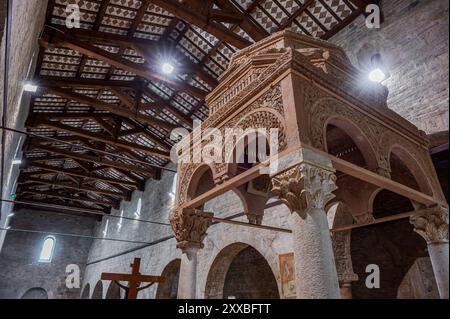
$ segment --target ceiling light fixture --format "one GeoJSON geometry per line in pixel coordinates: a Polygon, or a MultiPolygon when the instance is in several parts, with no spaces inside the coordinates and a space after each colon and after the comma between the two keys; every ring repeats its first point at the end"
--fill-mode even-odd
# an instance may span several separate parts
{"type": "Polygon", "coordinates": [[[386,76],[384,72],[379,68],[372,70],[369,75],[369,79],[374,82],[380,83],[386,79],[386,76]]]}
{"type": "Polygon", "coordinates": [[[166,74],[172,74],[174,70],[174,66],[171,64],[167,62],[166,62],[162,64],[162,72],[166,74]]]}
{"type": "Polygon", "coordinates": [[[15,165],[21,165],[22,164],[22,160],[20,159],[14,159],[13,161],[12,159],[12,164],[15,165]]]}
{"type": "Polygon", "coordinates": [[[369,79],[374,82],[379,83],[387,79],[390,75],[379,53],[377,53],[371,57],[371,65],[372,69],[369,74],[369,79]]]}
{"type": "Polygon", "coordinates": [[[23,90],[26,92],[30,92],[34,93],[37,92],[38,88],[38,86],[33,84],[29,82],[26,82],[23,87],[23,90]]]}

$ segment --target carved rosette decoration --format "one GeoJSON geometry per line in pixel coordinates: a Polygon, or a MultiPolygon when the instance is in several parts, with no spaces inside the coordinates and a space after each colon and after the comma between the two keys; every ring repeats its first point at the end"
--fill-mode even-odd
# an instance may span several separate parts
{"type": "Polygon", "coordinates": [[[323,209],[328,202],[336,196],[332,192],[337,189],[336,183],[336,177],[333,171],[320,167],[315,166],[308,164],[300,164],[273,178],[272,183],[272,192],[278,196],[283,203],[285,203],[292,212],[297,212],[302,218],[306,217],[307,210],[315,208],[323,209]]]}
{"type": "Polygon", "coordinates": [[[207,234],[207,228],[211,225],[213,214],[209,213],[205,213],[194,209],[180,209],[173,212],[170,217],[170,221],[177,241],[177,248],[203,248],[203,240],[207,234]]]}
{"type": "Polygon", "coordinates": [[[410,217],[410,222],[414,227],[414,231],[420,235],[426,240],[427,244],[449,243],[449,215],[448,208],[440,207],[432,207],[434,208],[425,209],[419,213],[410,217]]]}

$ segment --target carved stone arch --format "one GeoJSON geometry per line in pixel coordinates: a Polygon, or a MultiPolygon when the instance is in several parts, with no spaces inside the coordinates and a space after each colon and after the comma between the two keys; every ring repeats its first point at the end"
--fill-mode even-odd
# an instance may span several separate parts
{"type": "MultiPolygon", "coordinates": [[[[246,131],[250,129],[265,129],[265,136],[268,143],[270,142],[268,138],[267,134],[271,128],[275,128],[279,130],[277,139],[279,144],[278,149],[279,152],[286,149],[286,136],[285,121],[282,115],[276,110],[264,107],[242,114],[244,117],[237,116],[235,120],[228,123],[226,127],[233,129],[242,129],[244,132],[244,136],[239,138],[236,142],[232,139],[233,145],[228,145],[228,148],[235,150],[236,146],[247,136],[246,131]]],[[[219,176],[224,176],[223,180],[232,176],[232,168],[234,164],[230,155],[225,153],[226,147],[224,143],[222,158],[227,162],[222,165],[218,164],[216,168],[219,176]]],[[[222,129],[223,136],[225,136],[225,129],[222,129]]]]}
{"type": "Polygon", "coordinates": [[[327,97],[316,100],[313,104],[310,110],[311,115],[308,122],[309,126],[309,133],[312,146],[321,150],[327,151],[326,144],[326,127],[331,119],[335,118],[344,119],[349,123],[351,128],[356,129],[363,134],[366,139],[366,144],[371,146],[367,149],[373,150],[373,154],[376,158],[377,164],[377,173],[388,176],[388,165],[386,157],[382,151],[379,141],[379,136],[385,130],[381,125],[373,121],[369,121],[366,116],[351,108],[341,101],[334,98],[327,97]]]}
{"type": "Polygon", "coordinates": [[[340,115],[332,115],[325,121],[323,129],[324,147],[326,152],[328,152],[327,137],[327,128],[329,125],[333,125],[337,127],[349,136],[356,145],[360,151],[367,165],[368,165],[368,169],[374,171],[378,170],[379,166],[375,150],[371,142],[364,131],[356,124],[351,121],[351,120],[340,115]]]}
{"type": "Polygon", "coordinates": [[[391,155],[395,154],[408,169],[415,179],[420,191],[431,196],[436,195],[437,189],[440,189],[440,186],[435,184],[437,180],[429,177],[435,176],[434,168],[430,166],[426,157],[428,154],[426,150],[419,152],[418,147],[411,144],[411,142],[390,132],[386,132],[382,137],[380,142],[383,147],[384,156],[386,157],[389,171],[391,171],[391,155]]]}
{"type": "Polygon", "coordinates": [[[187,201],[192,198],[192,192],[198,185],[198,179],[196,182],[196,178],[200,179],[203,174],[209,169],[211,171],[212,177],[214,181],[216,180],[217,172],[215,165],[211,164],[201,163],[191,163],[180,165],[179,173],[178,178],[178,190],[177,205],[180,206],[187,201]]]}

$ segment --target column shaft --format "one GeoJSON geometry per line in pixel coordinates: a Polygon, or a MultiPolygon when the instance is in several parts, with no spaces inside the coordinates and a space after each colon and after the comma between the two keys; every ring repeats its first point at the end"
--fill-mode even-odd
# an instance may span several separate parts
{"type": "Polygon", "coordinates": [[[429,254],[432,264],[433,270],[441,299],[449,299],[449,243],[431,243],[427,245],[429,254]]]}
{"type": "Polygon", "coordinates": [[[338,279],[336,270],[332,245],[325,212],[323,209],[315,208],[311,208],[303,217],[296,213],[293,214],[294,223],[293,226],[294,257],[295,255],[297,296],[302,299],[325,299],[327,298],[336,299],[340,298],[338,279]]]}
{"type": "Polygon", "coordinates": [[[183,250],[181,260],[179,280],[178,293],[178,299],[196,299],[197,272],[197,258],[198,248],[187,248],[183,250]]]}

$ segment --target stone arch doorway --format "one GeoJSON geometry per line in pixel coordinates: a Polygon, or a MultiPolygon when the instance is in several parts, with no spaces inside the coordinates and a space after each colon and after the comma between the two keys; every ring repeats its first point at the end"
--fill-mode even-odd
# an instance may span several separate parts
{"type": "Polygon", "coordinates": [[[209,271],[206,283],[205,294],[205,299],[280,299],[277,283],[274,275],[268,263],[261,253],[251,246],[243,243],[235,243],[225,248],[218,254],[209,271]]]}
{"type": "Polygon", "coordinates": [[[178,288],[178,284],[180,271],[181,262],[180,258],[172,261],[166,266],[161,275],[161,276],[165,278],[165,282],[158,285],[156,295],[156,299],[177,299],[178,288]]]}
{"type": "Polygon", "coordinates": [[[48,295],[46,290],[42,288],[38,287],[34,287],[36,288],[32,288],[26,291],[21,298],[22,299],[48,299],[48,295]]]}

